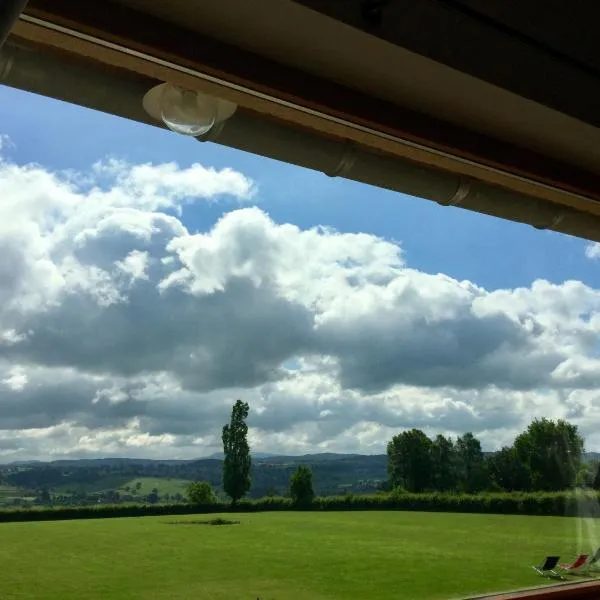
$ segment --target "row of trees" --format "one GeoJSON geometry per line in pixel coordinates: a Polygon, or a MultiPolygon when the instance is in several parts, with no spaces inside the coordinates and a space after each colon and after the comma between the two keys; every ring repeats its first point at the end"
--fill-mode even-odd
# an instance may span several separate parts
{"type": "MultiPolygon", "coordinates": [[[[527,429],[517,436],[512,446],[504,447],[500,451],[486,455],[479,440],[470,432],[454,439],[439,434],[432,440],[420,429],[411,429],[394,436],[387,446],[389,487],[416,493],[431,491],[475,493],[486,490],[505,491],[562,491],[576,486],[581,471],[584,442],[576,426],[563,420],[554,421],[544,418],[534,420],[527,429]]],[[[234,505],[246,495],[251,485],[251,461],[246,420],[249,413],[249,405],[237,399],[232,409],[230,422],[223,427],[222,438],[224,452],[223,471],[223,489],[234,505]]],[[[314,494],[311,470],[301,465],[290,480],[290,495],[295,502],[302,503],[312,501],[314,494]]],[[[212,503],[215,499],[212,487],[207,482],[198,482],[191,485],[188,495],[192,502],[200,504],[212,503]]],[[[600,469],[593,483],[600,487],[600,469]]]]}
{"type": "Polygon", "coordinates": [[[392,488],[399,487],[417,493],[432,490],[446,491],[459,490],[472,493],[485,488],[485,461],[480,442],[469,432],[455,441],[440,434],[433,441],[420,429],[411,429],[395,436],[387,445],[389,481],[392,488]]]}
{"type": "MultiPolygon", "coordinates": [[[[389,483],[390,487],[417,493],[427,491],[454,491],[472,493],[488,490],[523,491],[558,491],[575,487],[581,470],[584,442],[576,426],[563,420],[554,421],[543,418],[534,420],[525,431],[517,436],[513,445],[486,456],[479,441],[471,432],[454,439],[440,435],[431,440],[422,430],[414,429],[397,434],[387,445],[389,483]]],[[[600,486],[600,477],[597,473],[594,487],[600,486]]]]}

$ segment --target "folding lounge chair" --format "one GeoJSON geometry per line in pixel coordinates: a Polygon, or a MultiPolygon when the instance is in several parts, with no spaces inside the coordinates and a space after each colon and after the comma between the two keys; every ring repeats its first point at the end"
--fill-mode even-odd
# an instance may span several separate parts
{"type": "Polygon", "coordinates": [[[589,554],[580,554],[577,558],[573,563],[564,563],[559,565],[559,568],[563,571],[569,573],[579,573],[586,564],[588,560],[589,554]]]}
{"type": "Polygon", "coordinates": [[[555,578],[562,579],[562,576],[555,570],[558,565],[559,561],[559,556],[548,556],[541,565],[537,566],[532,566],[533,570],[537,573],[543,577],[551,578],[555,578]]]}
{"type": "Polygon", "coordinates": [[[588,572],[594,570],[598,570],[600,567],[600,546],[592,556],[591,556],[582,570],[588,572]]]}

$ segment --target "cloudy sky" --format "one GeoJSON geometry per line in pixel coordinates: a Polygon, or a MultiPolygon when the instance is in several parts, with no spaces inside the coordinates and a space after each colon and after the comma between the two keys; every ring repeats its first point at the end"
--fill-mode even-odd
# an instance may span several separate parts
{"type": "Polygon", "coordinates": [[[220,450],[220,430],[236,397],[251,403],[251,444],[256,451],[298,454],[323,451],[378,453],[395,432],[412,427],[454,435],[473,430],[490,451],[506,443],[535,416],[566,417],[581,426],[589,449],[600,450],[600,245],[344,181],[3,87],[0,98],[0,461],[107,456],[194,458],[220,450]]]}

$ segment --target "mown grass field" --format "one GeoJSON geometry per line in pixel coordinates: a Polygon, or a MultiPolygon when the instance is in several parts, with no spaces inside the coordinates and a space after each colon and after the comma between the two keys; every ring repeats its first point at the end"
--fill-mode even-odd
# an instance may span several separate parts
{"type": "Polygon", "coordinates": [[[68,600],[73,599],[150,600],[280,600],[449,599],[480,593],[535,586],[544,583],[529,566],[551,552],[570,560],[579,549],[579,535],[584,534],[586,546],[593,544],[596,524],[572,518],[400,512],[379,512],[283,513],[260,513],[223,516],[241,521],[236,525],[213,526],[190,523],[213,518],[206,515],[52,522],[0,524],[0,562],[2,569],[0,596],[3,600],[68,600]]]}
{"type": "Polygon", "coordinates": [[[71,490],[76,490],[88,493],[104,491],[112,489],[116,489],[128,482],[131,478],[117,474],[111,474],[97,481],[93,481],[88,483],[68,483],[53,487],[52,489],[54,493],[66,493],[71,490]]]}
{"type": "Polygon", "coordinates": [[[159,495],[169,494],[173,495],[180,492],[184,496],[191,481],[173,478],[145,478],[143,477],[130,480],[120,486],[119,491],[124,492],[126,486],[133,490],[139,482],[140,487],[137,494],[144,495],[150,494],[153,488],[157,488],[159,495]]]}
{"type": "MultiPolygon", "coordinates": [[[[132,478],[115,474],[107,476],[97,481],[84,484],[66,484],[52,488],[54,493],[64,493],[70,490],[76,490],[83,491],[87,493],[102,492],[113,489],[126,494],[125,488],[135,489],[138,482],[142,487],[136,492],[140,495],[147,495],[156,487],[159,491],[159,495],[180,493],[184,494],[190,481],[181,479],[171,478],[154,478],[146,477],[132,478]]],[[[0,494],[2,493],[2,489],[0,485],[0,494]]]]}

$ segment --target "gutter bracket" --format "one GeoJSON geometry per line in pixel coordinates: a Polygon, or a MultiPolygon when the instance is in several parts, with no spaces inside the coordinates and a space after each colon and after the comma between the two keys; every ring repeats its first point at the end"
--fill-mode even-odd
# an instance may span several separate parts
{"type": "Polygon", "coordinates": [[[338,163],[331,172],[326,172],[324,173],[330,177],[345,177],[350,171],[354,165],[356,159],[355,144],[349,140],[346,140],[343,146],[342,154],[338,163]]]}
{"type": "Polygon", "coordinates": [[[540,230],[549,230],[547,229],[553,230],[562,222],[565,216],[565,212],[558,212],[552,219],[548,225],[533,225],[534,228],[540,230]]]}
{"type": "Polygon", "coordinates": [[[445,201],[441,201],[438,203],[447,206],[458,206],[467,198],[471,191],[471,180],[467,178],[462,177],[456,190],[453,196],[449,200],[445,201]]]}

